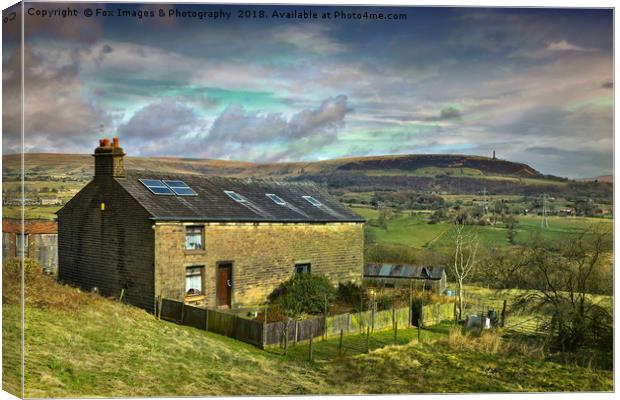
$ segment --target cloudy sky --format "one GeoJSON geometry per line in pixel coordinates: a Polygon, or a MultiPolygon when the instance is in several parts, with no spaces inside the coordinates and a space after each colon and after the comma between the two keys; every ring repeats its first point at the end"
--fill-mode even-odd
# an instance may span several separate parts
{"type": "MultiPolygon", "coordinates": [[[[189,5],[174,7],[186,11],[232,11],[230,20],[180,18],[84,17],[81,7],[79,17],[67,18],[27,16],[24,48],[25,66],[25,150],[29,152],[58,152],[91,153],[103,125],[108,136],[118,135],[127,153],[136,156],[173,156],[229,159],[261,162],[315,160],[349,156],[419,153],[458,153],[490,156],[494,148],[499,158],[525,162],[544,173],[573,177],[586,177],[613,173],[613,18],[611,10],[440,8],[370,8],[364,9],[311,7],[316,13],[363,11],[406,14],[406,20],[390,21],[273,19],[272,11],[292,11],[294,7],[242,7],[251,10],[264,10],[269,19],[237,19],[238,7],[189,5]]],[[[15,36],[5,27],[3,55],[5,98],[18,91],[19,46],[15,36]]],[[[17,105],[3,102],[3,153],[19,151],[17,105]]],[[[114,14],[118,9],[167,12],[171,6],[136,6],[115,4],[106,8],[114,14]]]]}

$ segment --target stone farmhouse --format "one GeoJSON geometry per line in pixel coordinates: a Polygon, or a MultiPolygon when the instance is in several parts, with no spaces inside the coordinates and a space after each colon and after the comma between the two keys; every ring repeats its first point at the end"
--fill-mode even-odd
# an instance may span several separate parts
{"type": "Polygon", "coordinates": [[[124,150],[119,146],[118,137],[111,142],[103,138],[94,153],[95,177],[58,212],[59,279],[87,290],[96,290],[105,296],[123,296],[127,302],[153,312],[160,297],[212,308],[235,308],[260,304],[282,282],[296,273],[318,273],[326,275],[334,284],[351,281],[361,283],[363,272],[364,220],[315,185],[286,183],[251,179],[246,180],[190,174],[171,174],[124,169],[124,150]]]}

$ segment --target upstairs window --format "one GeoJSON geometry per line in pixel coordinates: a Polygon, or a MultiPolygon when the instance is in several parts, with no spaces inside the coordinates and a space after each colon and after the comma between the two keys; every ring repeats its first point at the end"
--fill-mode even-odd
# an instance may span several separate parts
{"type": "Polygon", "coordinates": [[[321,203],[313,197],[311,196],[302,196],[304,199],[314,206],[318,207],[322,206],[322,203],[321,203]]]}
{"type": "Polygon", "coordinates": [[[204,226],[186,226],[185,245],[185,250],[200,250],[204,249],[203,239],[204,235],[204,226]]]}
{"type": "Polygon", "coordinates": [[[185,293],[189,296],[194,295],[198,295],[203,294],[203,275],[204,269],[203,265],[198,267],[190,267],[186,268],[185,283],[185,293]]]}
{"type": "Polygon", "coordinates": [[[279,205],[286,205],[286,203],[283,199],[278,196],[274,194],[269,193],[265,195],[272,200],[275,203],[279,205]]]}
{"type": "Polygon", "coordinates": [[[295,264],[294,270],[296,274],[310,273],[311,271],[311,264],[309,263],[297,263],[299,264],[295,264]]]}
{"type": "Polygon", "coordinates": [[[229,197],[238,202],[245,202],[246,200],[241,196],[235,192],[233,191],[225,191],[223,192],[229,196],[229,197]]]}

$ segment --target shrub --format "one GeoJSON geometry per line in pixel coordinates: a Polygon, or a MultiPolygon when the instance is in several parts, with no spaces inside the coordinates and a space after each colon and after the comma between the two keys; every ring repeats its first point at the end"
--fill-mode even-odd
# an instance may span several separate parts
{"type": "Polygon", "coordinates": [[[336,295],[337,299],[342,301],[351,307],[357,312],[362,311],[364,306],[370,303],[369,302],[368,295],[365,287],[356,284],[351,282],[345,283],[340,283],[337,289],[337,293],[336,295]]]}
{"type": "Polygon", "coordinates": [[[336,290],[328,279],[324,275],[316,274],[303,273],[301,274],[296,274],[291,278],[283,283],[270,294],[268,300],[280,310],[284,316],[291,318],[297,318],[303,314],[319,314],[324,312],[327,304],[328,308],[333,302],[335,298],[336,290]]]}

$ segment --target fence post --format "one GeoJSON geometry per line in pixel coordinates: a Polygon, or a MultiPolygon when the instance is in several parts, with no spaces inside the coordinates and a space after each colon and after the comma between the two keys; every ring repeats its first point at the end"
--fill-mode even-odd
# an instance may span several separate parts
{"type": "Polygon", "coordinates": [[[343,341],[343,331],[341,328],[340,332],[339,347],[338,354],[341,355],[342,355],[343,341]]]}
{"type": "Polygon", "coordinates": [[[265,305],[264,311],[264,315],[263,328],[262,326],[263,334],[262,347],[263,349],[266,345],[267,341],[267,336],[268,328],[267,324],[268,322],[267,313],[268,307],[269,306],[265,305]]]}
{"type": "Polygon", "coordinates": [[[507,303],[506,299],[504,299],[501,313],[501,319],[500,326],[503,327],[504,327],[506,316],[506,307],[507,303]]]}
{"type": "Polygon", "coordinates": [[[398,323],[399,322],[395,321],[394,328],[394,343],[396,346],[397,342],[397,337],[398,327],[398,323]]]}
{"type": "Polygon", "coordinates": [[[421,321],[419,317],[418,319],[417,331],[418,343],[422,342],[421,341],[420,330],[421,321]]]}
{"type": "Polygon", "coordinates": [[[366,344],[366,353],[370,352],[369,351],[370,339],[370,326],[367,327],[366,344]]]}
{"type": "Polygon", "coordinates": [[[409,298],[408,317],[408,326],[411,327],[412,325],[412,307],[413,303],[412,288],[412,284],[410,281],[409,298]]]}
{"type": "Polygon", "coordinates": [[[482,335],[484,327],[484,321],[485,317],[484,316],[484,312],[482,311],[480,311],[480,330],[479,334],[482,335]]]}
{"type": "Polygon", "coordinates": [[[453,310],[453,317],[454,325],[456,325],[457,321],[457,304],[455,300],[453,310]]]}
{"type": "Polygon", "coordinates": [[[163,299],[161,295],[161,294],[158,296],[157,319],[161,319],[161,315],[162,309],[163,299]]]}
{"type": "Polygon", "coordinates": [[[125,289],[123,288],[122,287],[119,298],[119,302],[122,302],[123,300],[124,295],[125,293],[125,289]]]}
{"type": "Polygon", "coordinates": [[[186,303],[182,302],[181,311],[181,319],[180,323],[183,324],[184,324],[184,314],[185,304],[186,303]]]}
{"type": "Polygon", "coordinates": [[[309,348],[309,361],[312,361],[313,359],[313,334],[310,335],[309,348]]]}
{"type": "Polygon", "coordinates": [[[324,342],[327,338],[327,327],[328,311],[328,307],[327,296],[325,296],[325,304],[324,321],[324,325],[323,340],[324,342]]]}
{"type": "Polygon", "coordinates": [[[207,309],[205,309],[205,330],[209,331],[209,310],[207,309]]]}
{"type": "Polygon", "coordinates": [[[294,337],[294,341],[293,345],[295,346],[297,344],[298,340],[298,332],[299,322],[296,318],[295,320],[295,324],[294,337]]]}
{"type": "Polygon", "coordinates": [[[395,312],[395,306],[393,302],[392,307],[392,324],[394,325],[395,321],[396,323],[395,312]]]}

